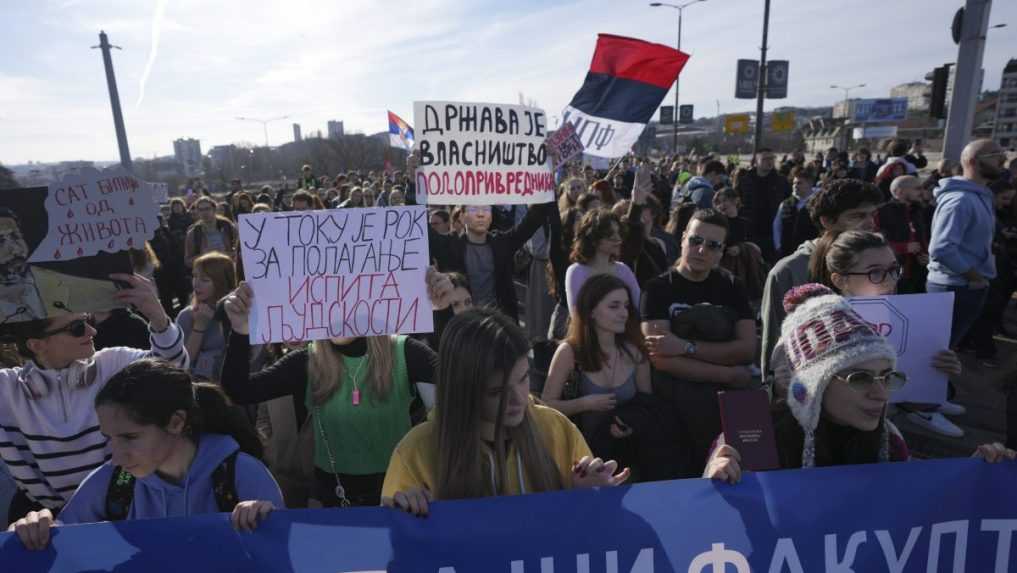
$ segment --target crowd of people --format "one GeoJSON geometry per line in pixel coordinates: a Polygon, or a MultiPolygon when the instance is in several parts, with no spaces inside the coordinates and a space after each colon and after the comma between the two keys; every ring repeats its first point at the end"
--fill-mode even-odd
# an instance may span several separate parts
{"type": "MultiPolygon", "coordinates": [[[[888,404],[891,392],[917,380],[897,370],[895,350],[851,309],[847,297],[949,291],[955,296],[949,346],[936,353],[932,367],[955,379],[963,370],[957,353],[971,347],[985,367],[998,367],[993,337],[1017,284],[1010,253],[1017,252],[1016,161],[989,140],[972,141],[956,165],[946,160],[922,180],[927,163],[920,144],[893,140],[875,159],[868,149],[778,156],[763,148],[748,168],[710,155],[620,159],[605,173],[575,162],[560,170],[557,200],[537,205],[428,206],[430,267],[425,276],[434,312],[435,332],[252,345],[247,324],[255,294],[245,280],[237,228],[241,214],[425,203],[414,188],[415,155],[401,172],[350,172],[328,178],[302,165],[295,191],[267,184],[252,192],[236,179],[225,194],[213,195],[198,180],[163,206],[160,227],[145,248],[130,252],[135,274],[111,277],[128,285],[117,295],[124,308],[94,315],[74,313],[4,327],[6,369],[0,370],[0,457],[17,490],[7,513],[10,527],[30,549],[46,547],[52,527],[62,524],[228,512],[237,529],[253,530],[274,508],[385,506],[424,516],[435,501],[618,485],[626,482],[705,477],[737,483],[742,475],[739,452],[725,441],[717,393],[762,388],[770,392],[780,468],[907,461],[907,443],[888,417],[896,411],[931,431],[958,437],[963,431],[946,417],[964,412],[956,402],[888,404]]],[[[991,462],[1017,459],[1017,399],[1012,395],[1009,443],[981,445],[974,454],[991,462]]]]}

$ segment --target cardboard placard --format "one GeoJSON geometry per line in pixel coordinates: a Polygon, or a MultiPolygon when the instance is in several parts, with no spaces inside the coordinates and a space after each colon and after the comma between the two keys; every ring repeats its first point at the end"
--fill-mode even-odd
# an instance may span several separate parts
{"type": "Polygon", "coordinates": [[[422,206],[360,208],[240,215],[241,252],[247,280],[254,291],[254,303],[250,313],[250,335],[252,343],[306,341],[338,337],[372,336],[399,333],[425,333],[433,331],[433,316],[425,279],[429,261],[427,234],[428,221],[426,208],[422,206]]]}

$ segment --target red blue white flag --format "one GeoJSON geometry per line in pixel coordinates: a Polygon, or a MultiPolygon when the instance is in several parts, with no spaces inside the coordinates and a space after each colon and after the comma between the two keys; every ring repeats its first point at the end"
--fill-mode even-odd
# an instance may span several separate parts
{"type": "Polygon", "coordinates": [[[656,111],[690,56],[665,45],[613,35],[599,34],[591,65],[583,84],[563,113],[563,120],[573,124],[585,147],[584,154],[605,158],[620,157],[628,152],[656,111]]]}
{"type": "Polygon", "coordinates": [[[414,141],[414,133],[412,127],[404,120],[392,112],[388,110],[389,136],[390,146],[409,150],[413,147],[414,141]]]}

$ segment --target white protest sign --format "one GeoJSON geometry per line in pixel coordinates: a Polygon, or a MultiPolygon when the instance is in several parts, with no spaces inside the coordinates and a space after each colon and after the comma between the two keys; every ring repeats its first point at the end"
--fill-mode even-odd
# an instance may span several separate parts
{"type": "Polygon", "coordinates": [[[153,203],[158,206],[169,201],[168,187],[168,183],[144,183],[150,187],[153,203]]]}
{"type": "Polygon", "coordinates": [[[880,334],[888,339],[897,352],[897,370],[906,374],[909,380],[904,388],[891,394],[891,402],[941,403],[946,400],[947,376],[932,367],[933,356],[949,347],[952,323],[953,293],[929,293],[925,294],[897,295],[869,298],[850,298],[849,302],[854,310],[880,334]]]}
{"type": "Polygon", "coordinates": [[[66,260],[95,255],[102,251],[111,253],[130,248],[142,248],[145,241],[153,237],[158,224],[158,211],[151,197],[152,187],[120,168],[102,172],[88,168],[50,184],[45,204],[49,222],[46,236],[33,253],[28,262],[44,262],[66,260]]]}
{"type": "Polygon", "coordinates": [[[474,205],[547,203],[554,200],[555,182],[545,144],[546,132],[544,111],[537,108],[515,105],[429,101],[414,103],[414,124],[417,128],[415,150],[420,159],[415,176],[418,201],[442,205],[457,204],[474,205]]]}
{"type": "Polygon", "coordinates": [[[554,168],[557,170],[569,160],[575,156],[582,153],[585,148],[579,136],[576,131],[574,124],[567,122],[547,138],[546,144],[555,159],[555,163],[554,168]]]}
{"type": "Polygon", "coordinates": [[[425,333],[433,331],[433,317],[425,277],[429,261],[427,234],[428,218],[425,206],[358,208],[240,215],[241,253],[247,280],[254,292],[254,303],[250,313],[250,336],[252,343],[306,341],[336,337],[372,336],[399,333],[425,333]]]}

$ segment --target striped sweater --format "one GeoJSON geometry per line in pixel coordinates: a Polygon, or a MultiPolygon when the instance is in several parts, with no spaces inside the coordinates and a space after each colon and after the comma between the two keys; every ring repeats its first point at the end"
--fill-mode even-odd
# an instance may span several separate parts
{"type": "Polygon", "coordinates": [[[87,360],[80,360],[61,370],[42,369],[30,361],[20,368],[0,369],[0,458],[7,466],[18,487],[32,499],[46,507],[54,509],[61,507],[89,473],[111,457],[106,438],[101,434],[93,399],[112,376],[132,362],[148,356],[161,357],[176,365],[186,369],[188,360],[181,331],[170,321],[168,329],[160,333],[150,333],[152,351],[119,347],[100,350],[87,360]]]}

